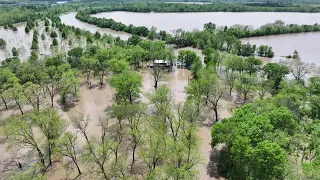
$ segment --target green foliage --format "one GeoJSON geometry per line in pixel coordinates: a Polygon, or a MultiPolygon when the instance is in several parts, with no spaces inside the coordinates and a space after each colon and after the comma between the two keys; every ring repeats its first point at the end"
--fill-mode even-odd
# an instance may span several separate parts
{"type": "Polygon", "coordinates": [[[58,45],[58,41],[55,37],[54,39],[53,37],[52,46],[57,46],[58,45]]]}
{"type": "Polygon", "coordinates": [[[187,69],[191,69],[192,64],[197,61],[199,61],[200,57],[198,57],[196,53],[194,51],[186,50],[181,50],[180,52],[179,50],[178,60],[182,62],[183,64],[184,62],[187,69]]]}
{"type": "Polygon", "coordinates": [[[138,94],[142,91],[140,89],[142,86],[142,77],[136,72],[131,70],[127,70],[125,71],[124,71],[119,74],[112,76],[110,80],[110,84],[116,91],[115,97],[117,102],[126,102],[131,103],[141,95],[138,94]]]}
{"type": "Polygon", "coordinates": [[[18,50],[14,47],[12,49],[12,56],[14,57],[18,57],[19,55],[19,54],[18,50]]]}
{"type": "Polygon", "coordinates": [[[280,84],[285,76],[285,75],[289,74],[289,71],[287,67],[280,64],[274,63],[267,63],[263,68],[263,70],[265,74],[268,79],[273,81],[274,83],[273,88],[271,93],[273,94],[277,94],[279,92],[280,88],[280,84]]]}

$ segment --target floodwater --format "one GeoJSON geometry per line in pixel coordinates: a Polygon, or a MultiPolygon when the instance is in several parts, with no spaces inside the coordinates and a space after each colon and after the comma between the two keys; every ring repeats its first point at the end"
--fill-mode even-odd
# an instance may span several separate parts
{"type": "Polygon", "coordinates": [[[318,42],[320,42],[320,32],[311,32],[307,33],[289,34],[258,37],[242,39],[242,42],[245,43],[249,42],[249,43],[258,45],[267,45],[272,47],[275,54],[274,61],[278,61],[280,59],[285,59],[284,55],[285,56],[293,54],[294,50],[298,51],[300,56],[303,61],[317,64],[319,67],[320,63],[320,46],[318,46],[318,42]]]}
{"type": "MultiPolygon", "coordinates": [[[[170,31],[180,28],[191,31],[195,28],[202,29],[204,23],[211,21],[219,26],[230,26],[236,24],[250,25],[255,28],[265,24],[274,22],[277,20],[282,20],[287,23],[302,24],[311,24],[320,23],[320,14],[316,13],[289,13],[267,12],[242,13],[220,12],[196,13],[145,13],[123,12],[118,11],[116,12],[105,12],[96,14],[92,16],[99,17],[112,18],[125,24],[142,25],[149,27],[155,26],[159,29],[170,31]]],[[[271,60],[276,61],[280,59],[285,59],[281,56],[286,56],[292,54],[294,50],[297,50],[304,61],[309,62],[313,62],[320,66],[319,57],[320,59],[320,46],[317,45],[320,39],[320,32],[314,32],[310,33],[304,33],[268,36],[242,39],[243,44],[249,42],[253,44],[271,46],[276,56],[271,60]]],[[[66,24],[85,29],[94,32],[98,30],[102,33],[108,33],[114,36],[119,36],[122,38],[128,38],[129,34],[110,30],[85,23],[75,19],[75,13],[70,13],[60,17],[62,21],[66,24]]]]}
{"type": "Polygon", "coordinates": [[[294,13],[272,12],[243,12],[239,13],[229,12],[201,12],[179,13],[154,13],[156,12],[144,13],[129,12],[119,11],[112,12],[104,12],[92,15],[92,16],[100,18],[111,18],[116,21],[121,22],[127,25],[132,24],[136,26],[145,26],[151,28],[152,26],[157,27],[158,30],[164,30],[168,32],[172,32],[173,30],[182,29],[187,31],[191,31],[195,29],[203,29],[203,24],[210,22],[214,23],[218,26],[230,26],[238,24],[243,25],[249,25],[254,28],[258,28],[262,25],[275,22],[277,20],[281,20],[288,24],[311,24],[320,23],[320,14],[316,13],[294,13]]]}
{"type": "MultiPolygon", "coordinates": [[[[14,25],[17,27],[18,31],[14,31],[10,29],[5,29],[2,27],[0,27],[0,37],[6,41],[6,45],[5,49],[0,49],[0,62],[7,58],[12,57],[12,48],[15,47],[17,48],[19,55],[19,59],[23,61],[27,60],[31,54],[31,48],[33,36],[33,30],[31,30],[29,34],[25,33],[25,28],[26,24],[24,23],[14,25]]],[[[38,22],[39,26],[35,27],[34,30],[37,30],[39,34],[38,40],[39,50],[38,50],[40,58],[52,55],[52,53],[59,52],[66,52],[70,49],[68,46],[68,40],[61,40],[61,35],[57,29],[53,29],[58,33],[58,39],[59,46],[55,47],[51,49],[50,45],[52,44],[52,39],[49,32],[45,32],[44,22],[38,22]],[[45,40],[41,40],[41,34],[45,34],[45,40]]],[[[81,42],[80,45],[84,44],[85,45],[86,43],[81,42]]],[[[77,41],[73,43],[77,46],[77,41]]]]}
{"type": "Polygon", "coordinates": [[[126,40],[130,37],[131,37],[131,34],[123,32],[116,31],[106,28],[100,28],[97,26],[83,22],[75,18],[76,14],[77,14],[76,12],[72,12],[72,13],[65,14],[60,16],[61,22],[67,25],[72,26],[85,30],[89,31],[92,33],[94,33],[98,31],[103,35],[104,34],[109,34],[115,37],[119,36],[121,39],[126,40]]]}

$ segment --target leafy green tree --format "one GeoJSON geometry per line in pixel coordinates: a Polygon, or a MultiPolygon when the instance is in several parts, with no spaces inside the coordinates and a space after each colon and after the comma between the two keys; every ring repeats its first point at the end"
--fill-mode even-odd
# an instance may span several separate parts
{"type": "Polygon", "coordinates": [[[101,37],[100,31],[99,33],[98,30],[95,34],[95,38],[98,39],[102,38],[101,37]]]}
{"type": "Polygon", "coordinates": [[[39,112],[40,110],[40,104],[44,97],[42,96],[44,95],[42,91],[42,87],[41,86],[37,84],[33,84],[32,82],[27,82],[27,83],[23,85],[24,91],[24,96],[27,100],[32,106],[36,112],[39,112]]]}
{"type": "Polygon", "coordinates": [[[83,48],[79,47],[74,47],[76,48],[72,48],[67,54],[68,54],[68,61],[72,68],[78,68],[82,65],[80,63],[80,59],[83,53],[83,48]]]}
{"type": "Polygon", "coordinates": [[[248,96],[249,94],[254,92],[256,86],[257,80],[255,76],[251,76],[246,74],[242,74],[244,75],[241,75],[236,84],[236,87],[239,94],[243,96],[243,104],[245,104],[248,98],[248,96]]]}
{"type": "Polygon", "coordinates": [[[24,114],[22,109],[23,107],[22,108],[24,101],[25,103],[25,98],[23,94],[24,90],[23,86],[17,82],[15,82],[8,90],[7,88],[6,94],[8,95],[9,99],[13,100],[14,101],[16,105],[19,109],[22,115],[24,114]]]}
{"type": "Polygon", "coordinates": [[[251,158],[252,162],[252,169],[253,167],[252,178],[255,179],[273,179],[271,178],[279,179],[283,179],[285,170],[286,162],[287,158],[286,157],[286,152],[277,144],[270,141],[264,141],[260,143],[258,143],[257,147],[253,149],[250,153],[251,158]]]}
{"type": "Polygon", "coordinates": [[[86,72],[86,76],[87,82],[89,82],[91,73],[94,71],[95,66],[98,62],[98,60],[94,58],[88,58],[83,56],[80,58],[81,64],[81,69],[85,74],[86,72]]]}
{"type": "Polygon", "coordinates": [[[13,46],[11,53],[12,51],[12,56],[14,57],[18,57],[19,55],[19,54],[18,50],[14,47],[13,46]]]}
{"type": "Polygon", "coordinates": [[[42,132],[45,136],[47,141],[47,150],[49,162],[49,165],[52,165],[52,157],[53,151],[56,146],[56,142],[65,130],[67,126],[66,121],[62,119],[61,118],[57,111],[57,110],[51,108],[43,110],[41,113],[34,113],[30,115],[30,117],[35,124],[40,128],[42,132]]]}
{"type": "Polygon", "coordinates": [[[179,50],[178,60],[184,63],[185,63],[187,69],[190,69],[192,65],[196,60],[198,58],[199,58],[195,52],[188,50],[181,50],[180,52],[179,50]]]}
{"type": "Polygon", "coordinates": [[[51,38],[57,38],[58,36],[57,32],[56,31],[52,31],[50,35],[51,38]]]}
{"type": "Polygon", "coordinates": [[[66,104],[66,100],[69,94],[73,94],[76,96],[78,94],[74,94],[78,87],[79,85],[78,80],[76,76],[74,71],[70,70],[68,70],[62,74],[61,79],[59,82],[59,91],[61,98],[61,102],[62,104],[66,104]]]}
{"type": "Polygon", "coordinates": [[[112,76],[110,80],[110,84],[116,91],[115,98],[117,102],[124,102],[133,103],[134,100],[139,97],[139,93],[141,92],[140,88],[142,87],[142,78],[137,72],[130,70],[126,70],[128,71],[123,71],[122,73],[112,76]]]}
{"type": "Polygon", "coordinates": [[[271,92],[271,94],[275,95],[276,94],[279,92],[280,88],[280,84],[285,76],[285,75],[289,74],[289,71],[287,67],[277,63],[267,63],[263,68],[264,73],[268,79],[273,81],[274,83],[273,88],[271,92]]]}
{"type": "Polygon", "coordinates": [[[58,41],[55,37],[54,39],[53,37],[52,46],[57,46],[58,45],[58,41]]]}
{"type": "Polygon", "coordinates": [[[15,75],[15,74],[11,72],[12,71],[6,68],[0,68],[0,95],[3,102],[5,106],[5,109],[8,109],[6,91],[7,90],[12,87],[12,85],[18,82],[19,82],[19,80],[15,75]]]}
{"type": "Polygon", "coordinates": [[[129,64],[126,60],[120,59],[122,60],[118,60],[114,58],[108,61],[108,69],[115,74],[119,74],[124,71],[126,71],[130,69],[129,64]]]}
{"type": "Polygon", "coordinates": [[[135,45],[139,44],[142,40],[140,36],[136,35],[132,35],[128,40],[128,44],[131,45],[135,45]]]}
{"type": "Polygon", "coordinates": [[[255,74],[255,73],[259,72],[262,67],[262,61],[260,59],[252,57],[249,57],[245,59],[245,69],[249,75],[255,74]]]}
{"type": "Polygon", "coordinates": [[[314,77],[310,77],[309,80],[310,83],[309,88],[311,90],[309,90],[312,95],[320,95],[320,76],[312,76],[314,77]]]}

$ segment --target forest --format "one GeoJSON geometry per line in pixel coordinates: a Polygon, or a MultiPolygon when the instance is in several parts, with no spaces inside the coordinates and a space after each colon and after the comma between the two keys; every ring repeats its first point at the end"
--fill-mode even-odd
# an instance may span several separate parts
{"type": "MultiPolygon", "coordinates": [[[[13,156],[11,161],[1,164],[0,178],[25,180],[58,178],[73,179],[200,179],[199,174],[206,158],[201,152],[203,138],[201,134],[204,128],[210,128],[209,138],[212,151],[210,157],[216,164],[205,164],[207,169],[215,172],[211,177],[219,176],[228,179],[319,179],[320,170],[319,141],[320,125],[319,121],[320,77],[316,64],[304,62],[296,50],[290,58],[276,63],[262,61],[259,56],[271,58],[275,55],[271,47],[263,45],[241,44],[240,38],[277,34],[319,31],[319,25],[286,25],[282,20],[253,29],[247,26],[218,27],[212,22],[205,23],[203,30],[187,31],[180,29],[172,33],[151,28],[130,26],[108,19],[99,19],[88,16],[93,13],[120,8],[139,12],[148,6],[154,8],[158,3],[150,5],[136,4],[102,5],[96,4],[91,6],[71,3],[67,5],[48,7],[39,6],[3,8],[9,14],[2,14],[1,22],[8,31],[14,31],[12,23],[25,22],[24,31],[25,35],[32,34],[31,54],[27,61],[20,60],[20,51],[15,47],[9,50],[11,55],[1,62],[0,77],[1,116],[0,127],[1,146],[13,156]],[[134,34],[127,41],[98,32],[94,33],[60,23],[59,14],[77,9],[79,19],[100,26],[134,34]],[[180,102],[172,83],[168,83],[172,74],[182,72],[188,74],[182,94],[186,96],[180,102]],[[40,50],[45,40],[50,41],[51,56],[41,56],[40,50]],[[161,67],[154,62],[160,59],[168,62],[168,68],[161,67]],[[67,51],[59,49],[65,44],[69,45],[67,51]],[[98,109],[93,109],[95,103],[104,105],[98,109]],[[223,114],[222,108],[231,114],[227,117],[223,114]],[[102,101],[110,101],[106,105],[102,101]],[[197,54],[195,49],[202,53],[197,54]]],[[[171,10],[178,7],[198,8],[197,5],[161,5],[157,8],[167,7],[171,10]]],[[[6,49],[10,42],[0,38],[0,49],[6,49]]]]}

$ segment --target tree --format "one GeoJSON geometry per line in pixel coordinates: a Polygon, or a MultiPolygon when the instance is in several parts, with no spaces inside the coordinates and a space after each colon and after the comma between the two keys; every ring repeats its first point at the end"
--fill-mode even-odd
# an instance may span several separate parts
{"type": "Polygon", "coordinates": [[[179,50],[178,60],[184,63],[185,63],[187,69],[190,69],[192,64],[196,61],[197,58],[199,58],[195,52],[188,50],[181,50],[180,52],[179,50]]]}
{"type": "Polygon", "coordinates": [[[262,67],[262,61],[260,59],[252,57],[249,57],[245,59],[245,69],[249,75],[252,75],[258,72],[259,72],[262,67]]]}
{"type": "Polygon", "coordinates": [[[5,49],[6,45],[6,41],[4,39],[0,38],[0,49],[5,49]]]}
{"type": "Polygon", "coordinates": [[[83,56],[80,58],[81,64],[81,69],[85,74],[86,72],[86,78],[88,83],[90,79],[91,72],[95,70],[94,69],[95,66],[98,62],[98,60],[94,58],[88,58],[83,56]]]}
{"type": "Polygon", "coordinates": [[[142,85],[142,78],[137,72],[130,70],[126,70],[128,71],[123,71],[122,73],[115,75],[111,77],[110,82],[111,87],[115,88],[116,91],[115,98],[117,102],[124,102],[133,103],[134,100],[139,97],[139,93],[142,91],[140,89],[142,85]]]}
{"type": "Polygon", "coordinates": [[[243,95],[243,104],[245,104],[249,94],[253,92],[255,88],[257,81],[256,77],[255,76],[251,76],[246,74],[242,74],[244,75],[241,75],[237,82],[236,86],[239,93],[239,94],[243,95]]]}
{"type": "Polygon", "coordinates": [[[30,31],[28,26],[26,26],[25,29],[25,33],[27,33],[27,35],[30,31]]]}
{"type": "Polygon", "coordinates": [[[98,30],[95,34],[95,38],[98,39],[102,38],[101,37],[100,31],[99,33],[98,30]]]}
{"type": "Polygon", "coordinates": [[[223,83],[216,79],[216,80],[212,82],[215,84],[212,84],[208,95],[208,101],[210,108],[214,110],[215,116],[215,120],[218,121],[218,110],[219,102],[221,99],[225,91],[225,87],[223,83]]]}
{"type": "Polygon", "coordinates": [[[72,118],[72,121],[73,125],[80,133],[85,139],[86,145],[83,153],[86,158],[88,162],[92,167],[88,172],[95,173],[99,176],[101,176],[102,175],[104,179],[109,179],[109,172],[107,172],[107,167],[106,165],[110,159],[111,151],[111,147],[109,140],[109,132],[108,134],[109,126],[109,122],[107,118],[99,120],[99,125],[101,132],[101,136],[99,136],[99,139],[95,140],[94,138],[90,138],[87,131],[88,125],[90,121],[90,119],[89,118],[85,118],[83,116],[77,117],[72,118]]]}
{"type": "Polygon", "coordinates": [[[83,53],[83,48],[79,47],[74,47],[76,48],[73,48],[67,53],[69,57],[68,56],[68,61],[72,68],[79,68],[81,66],[80,61],[80,59],[83,53]]]}
{"type": "Polygon", "coordinates": [[[128,40],[128,44],[131,45],[135,45],[139,44],[142,40],[140,36],[136,35],[132,35],[128,40]]]}
{"type": "Polygon", "coordinates": [[[286,66],[276,63],[267,63],[263,68],[264,74],[266,75],[267,79],[271,80],[274,82],[273,87],[271,93],[272,94],[274,95],[278,93],[280,89],[280,84],[285,76],[285,75],[289,74],[289,70],[286,66]]]}
{"type": "Polygon", "coordinates": [[[318,95],[319,97],[320,93],[320,76],[313,76],[315,77],[311,77],[309,78],[310,86],[309,84],[310,93],[313,95],[318,95]]]}
{"type": "Polygon", "coordinates": [[[66,157],[70,158],[75,165],[77,169],[78,173],[78,177],[83,173],[81,172],[78,158],[79,154],[79,149],[77,143],[77,138],[78,138],[76,134],[72,134],[71,132],[65,132],[63,136],[56,142],[56,146],[55,151],[66,157]]]}
{"type": "Polygon", "coordinates": [[[74,94],[75,96],[78,94],[76,94],[79,84],[79,83],[74,71],[70,70],[68,70],[62,74],[61,79],[59,82],[59,91],[61,98],[61,102],[62,104],[66,104],[66,99],[69,94],[74,94]]]}
{"type": "Polygon", "coordinates": [[[43,169],[44,167],[45,169],[45,155],[40,142],[40,138],[36,136],[32,125],[33,125],[30,121],[27,116],[20,116],[22,117],[18,117],[12,118],[6,126],[5,130],[9,140],[10,148],[26,148],[32,152],[36,152],[38,157],[40,160],[43,169]]]}
{"type": "Polygon", "coordinates": [[[45,34],[42,33],[41,35],[41,39],[44,41],[46,38],[45,34]]]}
{"type": "Polygon", "coordinates": [[[12,49],[12,56],[14,57],[18,57],[19,55],[19,54],[18,50],[14,47],[12,49]]]}
{"type": "Polygon", "coordinates": [[[52,31],[50,35],[51,38],[57,38],[58,36],[58,34],[54,31],[52,31]]]}
{"type": "Polygon", "coordinates": [[[154,88],[157,89],[158,87],[158,83],[160,83],[160,82],[165,80],[166,76],[165,70],[161,67],[160,68],[159,64],[154,64],[154,65],[151,70],[151,75],[153,79],[154,83],[154,88]]]}
{"type": "Polygon", "coordinates": [[[42,88],[41,86],[37,84],[33,84],[32,82],[27,82],[27,83],[23,85],[24,91],[24,96],[27,100],[32,106],[36,112],[39,112],[40,110],[40,103],[43,98],[42,88]]]}
{"type": "Polygon", "coordinates": [[[314,69],[315,71],[316,65],[313,63],[302,62],[300,59],[301,58],[296,58],[298,59],[291,59],[284,62],[284,64],[288,66],[289,71],[294,77],[298,82],[303,83],[303,78],[307,75],[313,72],[314,69]]]}
{"type": "Polygon", "coordinates": [[[0,68],[0,95],[3,102],[5,106],[5,109],[8,109],[7,101],[6,98],[7,98],[6,94],[6,90],[7,90],[12,87],[12,85],[18,82],[19,82],[19,80],[15,75],[15,74],[11,72],[12,71],[6,68],[0,68]]]}
{"type": "Polygon", "coordinates": [[[49,166],[52,165],[52,157],[53,151],[56,146],[56,142],[65,130],[67,127],[66,121],[62,119],[58,113],[55,109],[50,108],[44,110],[40,113],[34,113],[30,115],[30,117],[35,124],[39,127],[44,135],[45,135],[47,144],[47,149],[49,161],[49,166]]]}
{"type": "Polygon", "coordinates": [[[54,39],[53,37],[52,46],[57,46],[58,45],[58,41],[55,37],[54,39]]]}
{"type": "Polygon", "coordinates": [[[9,88],[6,92],[9,98],[13,100],[16,104],[20,111],[22,115],[24,114],[22,108],[22,106],[25,100],[25,98],[23,94],[24,90],[22,85],[16,82],[16,83],[13,84],[12,87],[9,88]]]}
{"type": "Polygon", "coordinates": [[[250,153],[251,158],[252,162],[252,178],[255,179],[270,179],[274,178],[279,179],[283,179],[285,170],[286,162],[287,158],[286,157],[286,152],[277,144],[270,141],[264,141],[260,143],[258,143],[257,147],[253,149],[250,153]]]}
{"type": "Polygon", "coordinates": [[[272,88],[272,87],[274,83],[272,80],[265,79],[263,76],[262,78],[257,81],[256,92],[261,100],[264,99],[265,95],[269,92],[271,92],[272,88]]]}
{"type": "Polygon", "coordinates": [[[214,23],[210,22],[209,23],[205,23],[204,25],[204,29],[210,32],[210,33],[214,33],[216,28],[216,25],[214,23]]]}
{"type": "Polygon", "coordinates": [[[226,72],[224,82],[225,80],[225,84],[228,86],[229,92],[230,97],[232,93],[232,91],[234,88],[236,84],[236,81],[240,75],[234,72],[226,72]]]}
{"type": "Polygon", "coordinates": [[[126,71],[130,69],[129,64],[127,61],[122,59],[120,60],[114,58],[108,61],[108,66],[109,68],[108,69],[115,74],[120,74],[121,72],[126,71]]]}

